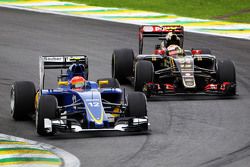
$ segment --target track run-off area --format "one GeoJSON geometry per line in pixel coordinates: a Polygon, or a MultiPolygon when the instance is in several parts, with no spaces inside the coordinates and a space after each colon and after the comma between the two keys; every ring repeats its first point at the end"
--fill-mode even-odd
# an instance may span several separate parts
{"type": "Polygon", "coordinates": [[[96,6],[91,6],[83,4],[54,0],[0,0],[0,6],[5,6],[5,7],[21,9],[30,11],[34,11],[46,13],[51,13],[63,15],[69,15],[79,17],[90,18],[115,22],[132,24],[139,25],[182,25],[185,27],[185,31],[211,35],[232,37],[237,38],[250,39],[250,24],[238,23],[216,20],[210,20],[191,18],[187,17],[183,17],[172,14],[168,14],[153,12],[137,10],[133,10],[124,8],[104,7],[96,6]]]}
{"type": "Polygon", "coordinates": [[[23,166],[21,167],[30,166],[34,167],[36,166],[43,167],[50,166],[57,167],[62,166],[75,167],[80,165],[80,163],[78,159],[73,155],[63,150],[57,148],[51,145],[21,138],[7,135],[3,134],[0,134],[0,166],[23,166]]]}
{"type": "MultiPolygon", "coordinates": [[[[41,143],[45,143],[64,150],[73,154],[78,158],[82,166],[104,166],[135,167],[139,166],[204,167],[218,167],[222,166],[233,167],[248,167],[250,162],[250,110],[249,96],[250,86],[249,68],[250,60],[250,41],[248,40],[198,34],[185,32],[184,48],[201,47],[211,48],[212,52],[219,59],[230,59],[234,61],[237,74],[238,96],[225,99],[213,96],[183,96],[148,99],[148,114],[151,125],[150,132],[145,134],[115,133],[60,134],[50,137],[41,137],[36,134],[34,122],[28,121],[14,121],[10,115],[10,85],[17,80],[26,80],[33,81],[38,87],[39,56],[45,55],[68,54],[85,54],[89,56],[90,80],[111,76],[111,54],[115,48],[131,48],[138,54],[138,26],[98,20],[35,12],[4,8],[0,8],[0,80],[0,132],[12,136],[16,136],[41,143]]],[[[145,46],[148,51],[153,47],[156,41],[149,40],[145,46]]],[[[51,84],[56,82],[56,74],[52,73],[55,77],[47,78],[51,84]]],[[[132,87],[125,85],[127,92],[133,91],[132,87]]],[[[0,141],[7,142],[6,137],[0,141]]],[[[61,157],[58,153],[53,152],[56,156],[61,157]]],[[[58,160],[58,165],[63,162],[58,160]]]]}

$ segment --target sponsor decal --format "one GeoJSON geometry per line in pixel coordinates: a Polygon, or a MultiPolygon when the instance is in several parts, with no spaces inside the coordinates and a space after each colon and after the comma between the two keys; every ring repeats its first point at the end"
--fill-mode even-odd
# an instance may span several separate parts
{"type": "Polygon", "coordinates": [[[178,29],[177,28],[177,27],[168,26],[164,26],[163,28],[162,26],[162,31],[165,32],[165,31],[168,32],[174,30],[178,29]]]}
{"type": "Polygon", "coordinates": [[[43,61],[44,60],[46,62],[63,62],[63,57],[44,57],[43,61]]]}
{"type": "Polygon", "coordinates": [[[193,86],[194,84],[194,82],[186,82],[186,85],[189,86],[193,86]]]}
{"type": "Polygon", "coordinates": [[[156,61],[157,59],[158,58],[153,56],[152,59],[152,61],[156,61]]]}
{"type": "Polygon", "coordinates": [[[195,80],[190,78],[187,79],[188,78],[184,79],[186,83],[187,82],[193,82],[195,80]]]}
{"type": "Polygon", "coordinates": [[[152,26],[144,26],[143,29],[144,32],[152,32],[154,30],[152,26]]]}
{"type": "Polygon", "coordinates": [[[187,58],[186,61],[186,63],[190,64],[191,63],[191,59],[189,58],[187,58]]]}
{"type": "Polygon", "coordinates": [[[96,99],[92,98],[94,99],[86,99],[87,103],[89,101],[93,102],[91,101],[98,101],[99,103],[100,99],[94,98],[96,99]]]}
{"type": "Polygon", "coordinates": [[[162,31],[162,27],[155,26],[154,29],[155,32],[161,32],[162,31]]]}
{"type": "Polygon", "coordinates": [[[85,57],[83,56],[70,56],[72,57],[67,57],[66,61],[69,62],[73,60],[78,60],[85,59],[85,57]]]}

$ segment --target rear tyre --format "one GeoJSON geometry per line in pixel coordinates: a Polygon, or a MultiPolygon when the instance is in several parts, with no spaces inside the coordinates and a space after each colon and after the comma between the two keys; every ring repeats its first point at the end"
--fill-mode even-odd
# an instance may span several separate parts
{"type": "Polygon", "coordinates": [[[138,61],[135,65],[135,73],[134,86],[134,90],[137,91],[143,91],[143,88],[145,84],[149,82],[153,82],[154,74],[154,67],[152,63],[152,62],[144,60],[140,60],[142,61],[138,61]]]}
{"type": "Polygon", "coordinates": [[[146,116],[147,116],[147,108],[146,104],[147,104],[145,95],[143,93],[137,92],[132,92],[134,93],[129,93],[127,97],[128,105],[128,107],[125,115],[128,117],[142,118],[146,116]]]}
{"type": "Polygon", "coordinates": [[[101,78],[103,79],[98,79],[97,82],[100,88],[120,88],[120,86],[119,81],[115,78],[101,78]]]}
{"type": "MultiPolygon", "coordinates": [[[[225,60],[223,61],[217,61],[217,67],[216,71],[217,79],[218,83],[229,82],[237,84],[236,83],[236,76],[235,67],[232,61],[230,60],[225,60]]],[[[235,95],[236,93],[236,89],[232,89],[234,90],[230,90],[229,94],[231,95],[235,95]]]]}
{"type": "Polygon", "coordinates": [[[36,123],[37,133],[42,136],[49,136],[54,134],[55,132],[53,131],[48,133],[44,127],[44,119],[46,118],[51,119],[55,119],[57,116],[58,103],[56,97],[55,97],[51,95],[44,95],[46,96],[41,96],[39,102],[38,110],[36,114],[36,123]]]}
{"type": "Polygon", "coordinates": [[[126,78],[132,76],[133,74],[133,69],[134,53],[132,49],[130,49],[124,48],[126,49],[122,49],[114,50],[112,57],[112,76],[113,78],[117,78],[120,83],[124,83],[126,82],[126,78]]]}
{"type": "Polygon", "coordinates": [[[28,81],[18,81],[13,84],[11,88],[11,116],[16,120],[23,120],[27,119],[29,114],[33,114],[35,111],[35,97],[36,91],[35,86],[32,82],[28,81]]]}

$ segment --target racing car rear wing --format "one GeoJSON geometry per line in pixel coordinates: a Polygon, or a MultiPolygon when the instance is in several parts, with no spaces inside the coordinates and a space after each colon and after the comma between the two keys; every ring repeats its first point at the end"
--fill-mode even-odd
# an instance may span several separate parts
{"type": "Polygon", "coordinates": [[[169,32],[173,32],[174,33],[180,38],[181,42],[181,47],[183,47],[184,33],[184,27],[179,25],[166,25],[162,26],[154,25],[143,25],[139,27],[139,54],[142,54],[143,48],[143,38],[146,37],[165,37],[169,32]]]}
{"type": "Polygon", "coordinates": [[[64,69],[69,68],[72,63],[78,62],[80,64],[87,64],[87,56],[85,55],[62,55],[58,56],[41,56],[40,58],[40,62],[42,62],[44,69],[64,69]]]}
{"type": "Polygon", "coordinates": [[[86,55],[57,55],[53,56],[41,56],[39,60],[39,64],[40,86],[40,90],[44,88],[44,83],[45,69],[66,69],[70,67],[73,63],[77,63],[82,64],[87,67],[88,67],[88,59],[86,55]]]}

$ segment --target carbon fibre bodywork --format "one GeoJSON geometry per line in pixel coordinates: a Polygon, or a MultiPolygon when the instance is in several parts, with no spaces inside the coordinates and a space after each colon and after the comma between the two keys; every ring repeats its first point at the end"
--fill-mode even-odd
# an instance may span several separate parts
{"type": "Polygon", "coordinates": [[[211,50],[204,48],[193,48],[189,50],[183,50],[184,30],[183,26],[175,25],[158,26],[156,25],[146,25],[144,26],[140,26],[139,31],[139,55],[135,56],[132,49],[120,49],[114,50],[112,57],[112,76],[120,80],[125,78],[129,80],[134,87],[135,91],[140,91],[145,93],[149,97],[153,95],[159,95],[182,94],[186,93],[189,94],[199,94],[232,95],[236,95],[236,77],[235,68],[233,62],[229,60],[217,60],[216,56],[212,55],[211,50]],[[166,47],[159,44],[155,45],[155,49],[153,54],[143,54],[143,45],[144,37],[156,37],[160,40],[165,40],[163,45],[172,46],[172,44],[167,45],[167,37],[170,32],[178,38],[179,48],[183,51],[179,54],[170,55],[166,47]],[[122,66],[122,61],[126,62],[127,66],[122,66]],[[126,69],[119,68],[119,65],[126,69]]]}

